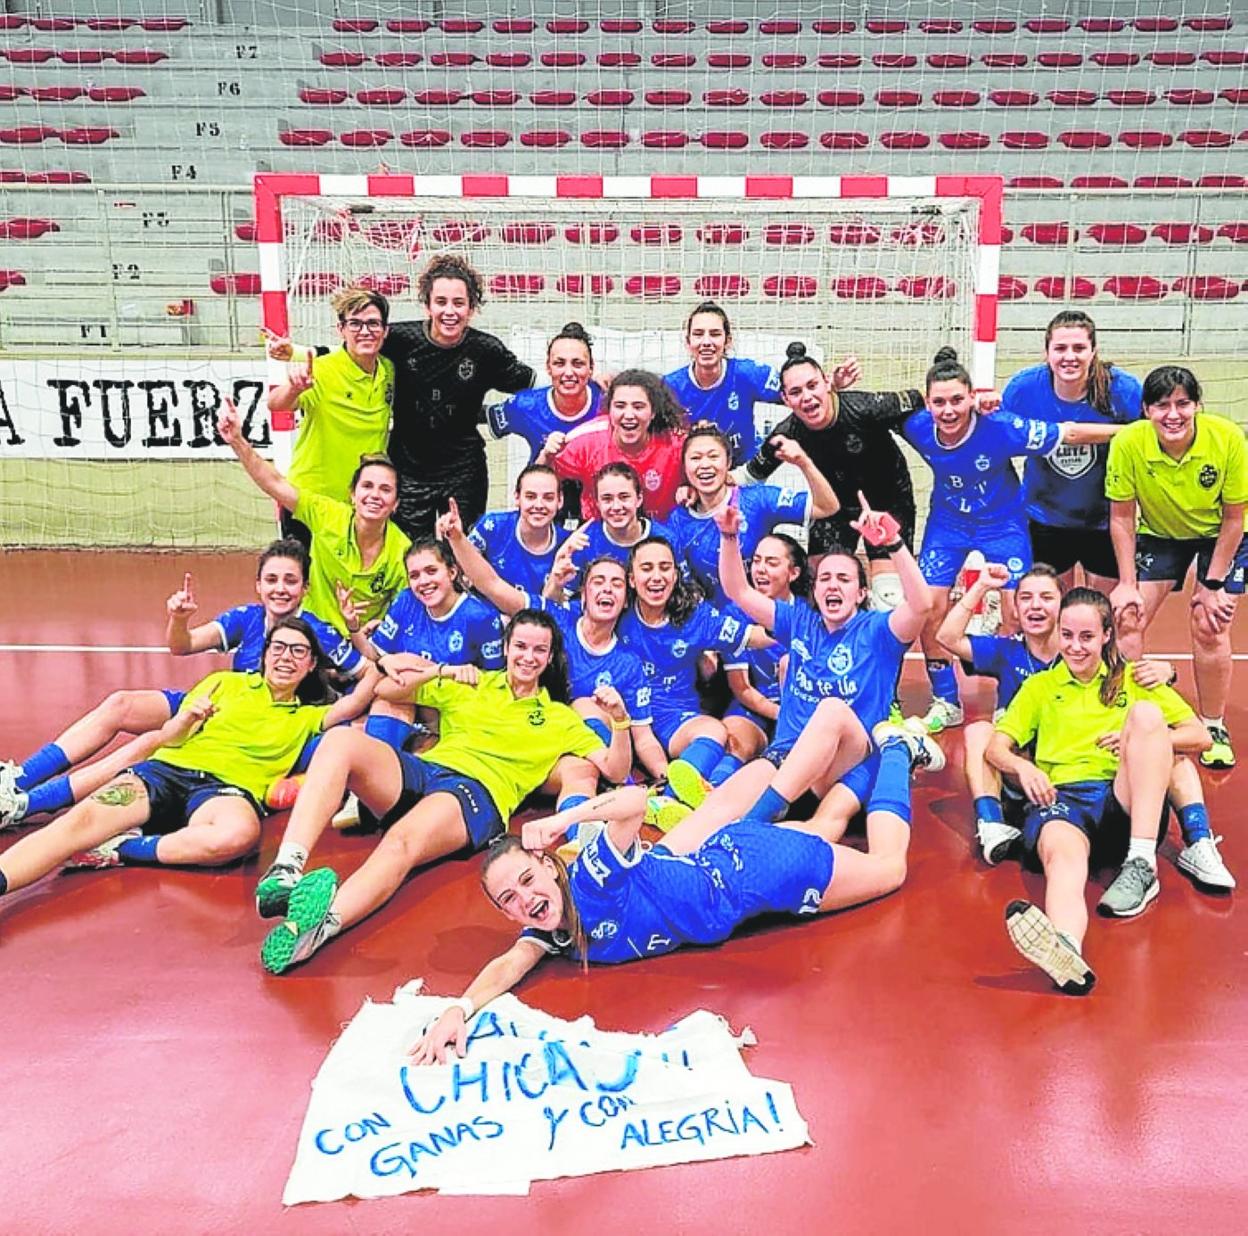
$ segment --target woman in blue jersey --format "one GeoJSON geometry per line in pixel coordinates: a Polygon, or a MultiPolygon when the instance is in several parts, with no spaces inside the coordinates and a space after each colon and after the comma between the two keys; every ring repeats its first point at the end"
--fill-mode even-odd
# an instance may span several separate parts
{"type": "Polygon", "coordinates": [[[764,484],[738,488],[729,481],[730,444],[721,430],[705,421],[694,425],[683,445],[683,466],[693,496],[686,506],[677,506],[667,523],[683,567],[713,604],[721,608],[728,604],[718,574],[720,535],[713,516],[731,501],[739,509],[740,547],[744,559],[751,559],[758,542],[780,524],[801,525],[836,514],[840,504],[832,487],[800,445],[785,438],[777,447],[777,458],[798,468],[809,486],[809,492],[764,484]]]}
{"type": "MultiPolygon", "coordinates": [[[[1033,559],[1053,564],[1068,588],[1074,583],[1075,566],[1082,564],[1087,585],[1108,594],[1117,581],[1117,567],[1109,533],[1109,505],[1105,495],[1107,447],[1104,443],[1066,442],[1044,457],[1028,458],[1024,469],[1023,496],[1033,559]]],[[[1079,310],[1063,310],[1050,321],[1045,331],[1045,361],[1014,374],[1002,392],[1001,411],[1011,416],[1054,423],[1126,424],[1141,418],[1141,384],[1137,378],[1100,357],[1094,320],[1079,310]]]]}
{"type": "MultiPolygon", "coordinates": [[[[557,455],[566,433],[601,413],[602,390],[593,380],[594,367],[591,338],[579,322],[568,322],[548,343],[546,366],[552,384],[520,391],[502,403],[485,408],[486,422],[493,437],[499,440],[511,434],[522,438],[530,448],[529,463],[533,464],[544,448],[557,455]]],[[[563,486],[559,518],[575,517],[580,508],[579,483],[568,479],[563,486]]]]}
{"type": "MultiPolygon", "coordinates": [[[[378,677],[358,651],[326,622],[302,608],[307,591],[307,551],[299,541],[286,539],[271,543],[259,557],[255,585],[258,602],[232,608],[207,622],[190,625],[198,609],[192,574],[186,572],[182,586],[167,599],[166,641],[173,655],[182,656],[208,652],[232,653],[231,666],[236,671],[259,671],[265,639],[276,622],[291,615],[307,620],[337,675],[357,682],[353,692],[366,706],[378,677]]],[[[139,757],[128,743],[95,763],[82,765],[122,734],[143,735],[156,731],[176,714],[185,697],[184,691],[151,689],[115,691],[50,742],[19,763],[0,764],[0,828],[38,814],[62,810],[97,790],[139,757]]]]}
{"type": "Polygon", "coordinates": [[[477,521],[468,535],[503,579],[536,595],[542,592],[560,545],[567,539],[568,531],[554,522],[561,502],[559,477],[549,465],[530,464],[520,473],[515,486],[516,510],[488,512],[477,521]]]}
{"type": "Polygon", "coordinates": [[[931,467],[934,475],[931,503],[919,558],[920,569],[933,592],[933,608],[921,639],[934,700],[924,720],[932,733],[963,723],[963,716],[955,669],[938,644],[936,633],[948,607],[949,592],[967,555],[978,548],[988,559],[1004,563],[1009,571],[1003,606],[1007,624],[1013,625],[1012,591],[1031,564],[1031,551],[1023,513],[1019,481],[1012,462],[1014,455],[1047,456],[1061,446],[1108,442],[1118,425],[1030,420],[1002,414],[979,416],[970,376],[952,348],[941,348],[926,376],[926,408],[906,419],[901,432],[931,467]]]}

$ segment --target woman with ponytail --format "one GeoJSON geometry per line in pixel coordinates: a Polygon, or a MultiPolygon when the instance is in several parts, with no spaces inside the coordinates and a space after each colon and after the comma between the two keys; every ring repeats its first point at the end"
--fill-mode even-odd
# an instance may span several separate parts
{"type": "Polygon", "coordinates": [[[1092,861],[1125,861],[1100,900],[1098,910],[1110,917],[1134,917],[1159,894],[1156,853],[1163,808],[1178,756],[1206,750],[1211,740],[1188,704],[1168,686],[1142,686],[1118,650],[1111,606],[1101,592],[1078,586],[1065,594],[1059,617],[1059,663],[1026,679],[997,724],[986,754],[991,765],[1018,782],[1028,802],[1022,837],[1028,857],[1041,865],[1046,879],[1044,909],[1016,899],[1006,909],[1007,929],[1016,948],[1069,995],[1090,992],[1096,978],[1081,953],[1088,922],[1084,891],[1092,861]]]}
{"type": "MultiPolygon", "coordinates": [[[[1109,507],[1104,493],[1108,447],[1103,443],[1067,443],[1045,457],[1028,459],[1024,470],[1023,495],[1033,559],[1054,564],[1067,588],[1073,584],[1075,565],[1083,565],[1086,584],[1108,594],[1119,576],[1108,531],[1109,507]]],[[[1002,393],[1001,412],[1022,418],[1043,421],[1123,425],[1141,418],[1141,385],[1137,378],[1100,357],[1094,320],[1080,310],[1063,310],[1050,321],[1045,331],[1045,361],[1014,374],[1002,393]]]]}

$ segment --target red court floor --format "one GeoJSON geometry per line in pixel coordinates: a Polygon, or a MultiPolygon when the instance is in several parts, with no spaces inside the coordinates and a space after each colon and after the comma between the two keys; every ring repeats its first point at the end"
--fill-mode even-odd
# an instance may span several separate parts
{"type": "MultiPolygon", "coordinates": [[[[1012,864],[989,870],[973,857],[969,802],[952,767],[918,791],[909,883],[890,900],[811,923],[762,927],[720,947],[582,975],[572,963],[550,963],[518,994],[562,1017],[589,1012],[605,1027],[657,1031],[699,1006],[756,1030],[751,1069],[792,1083],[815,1145],[791,1153],[539,1184],[528,1199],[408,1197],[282,1209],[279,1201],[313,1075],[337,1030],[367,997],[387,1000],[396,984],[422,974],[435,993],[457,994],[482,962],[507,945],[512,931],[483,901],[469,860],[419,874],[385,910],[282,980],[264,976],[255,957],[264,928],[253,912],[252,889],[279,836],[271,825],[258,858],[221,872],[133,869],[52,877],[0,903],[0,1035],[5,1057],[0,1155],[5,1181],[0,1231],[17,1233],[210,1232],[336,1233],[439,1232],[485,1223],[509,1232],[812,1232],[1213,1233],[1245,1230],[1248,1136],[1248,919],[1234,900],[1201,894],[1173,868],[1174,834],[1163,849],[1163,896],[1139,921],[1093,923],[1087,945],[1100,985],[1086,1001],[1060,997],[1017,957],[1003,933],[1003,906],[1016,895],[1039,896],[1041,882],[1012,864]]],[[[193,569],[205,618],[249,597],[253,558],[9,553],[0,560],[0,644],[145,646],[162,642],[164,597],[193,569]]],[[[136,652],[0,651],[0,756],[20,758],[113,688],[189,684],[219,664],[136,652]]],[[[1248,881],[1248,848],[1237,798],[1248,782],[1240,772],[1205,779],[1227,863],[1248,881]]],[[[349,868],[370,846],[369,838],[333,835],[316,858],[349,868]]],[[[1186,652],[1182,602],[1171,602],[1153,644],[1186,652]]],[[[903,695],[917,709],[926,691],[912,662],[903,695]]],[[[1229,721],[1248,752],[1248,714],[1237,704],[1229,721]]],[[[958,738],[946,742],[955,767],[958,738]]]]}

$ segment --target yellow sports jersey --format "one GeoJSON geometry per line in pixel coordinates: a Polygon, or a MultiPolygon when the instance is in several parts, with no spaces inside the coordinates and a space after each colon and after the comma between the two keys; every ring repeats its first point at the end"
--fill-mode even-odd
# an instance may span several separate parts
{"type": "Polygon", "coordinates": [[[319,733],[329,706],[275,701],[262,674],[221,671],[208,676],[187,692],[180,713],[198,698],[210,694],[217,710],[196,733],[177,744],[159,748],[151,758],[174,766],[212,774],[227,783],[245,789],[260,803],[272,782],[288,774],[308,739],[319,733]]]}
{"type": "Polygon", "coordinates": [[[1248,456],[1241,427],[1223,417],[1203,412],[1197,414],[1195,438],[1186,453],[1177,461],[1163,451],[1152,423],[1144,419],[1121,429],[1109,445],[1105,495],[1112,501],[1137,500],[1140,533],[1177,540],[1216,537],[1220,528],[1223,505],[1248,503],[1248,456]]]}
{"type": "Polygon", "coordinates": [[[361,455],[383,452],[388,440],[394,384],[393,362],[380,356],[373,374],[366,373],[343,348],[312,360],[313,386],[298,397],[302,415],[287,479],[298,489],[323,495],[338,501],[348,501],[350,480],[361,455]]]}
{"type": "Polygon", "coordinates": [[[1147,700],[1159,706],[1168,725],[1176,725],[1195,716],[1191,707],[1169,686],[1146,688],[1135,682],[1129,662],[1117,700],[1108,707],[1100,702],[1099,691],[1107,672],[1103,665],[1094,680],[1084,684],[1074,677],[1061,659],[1053,667],[1027,678],[995,726],[1021,749],[1035,740],[1035,764],[1057,785],[1083,781],[1111,781],[1118,770],[1118,756],[1096,743],[1104,736],[1121,730],[1130,705],[1147,700]]]}
{"type": "Polygon", "coordinates": [[[338,601],[335,585],[339,583],[349,587],[356,604],[361,607],[361,623],[382,616],[396,593],[407,585],[405,558],[411,540],[392,522],[387,524],[382,551],[370,567],[363,567],[353,525],[353,507],[301,489],[294,513],[312,531],[311,564],[306,607],[344,634],[348,634],[338,601]]]}
{"type": "Polygon", "coordinates": [[[518,698],[512,694],[505,670],[483,672],[475,688],[450,680],[429,680],[416,691],[415,703],[440,710],[443,738],[422,757],[478,780],[487,790],[505,824],[524,797],[542,785],[562,755],[585,756],[604,745],[572,707],[552,700],[544,688],[533,696],[518,698]]]}

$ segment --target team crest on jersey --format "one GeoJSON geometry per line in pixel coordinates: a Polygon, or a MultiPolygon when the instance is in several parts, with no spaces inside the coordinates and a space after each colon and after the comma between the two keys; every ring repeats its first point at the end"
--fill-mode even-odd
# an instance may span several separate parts
{"type": "Polygon", "coordinates": [[[681,640],[675,640],[672,645],[672,655],[678,659],[682,659],[687,655],[689,648],[688,642],[681,640]]]}
{"type": "Polygon", "coordinates": [[[1023,571],[1023,560],[1017,556],[1012,556],[1006,560],[1006,565],[1011,573],[1017,573],[1023,571]]]}
{"type": "Polygon", "coordinates": [[[863,439],[859,435],[851,433],[847,433],[843,440],[844,449],[849,453],[856,454],[861,453],[864,447],[863,439]]]}
{"type": "Polygon", "coordinates": [[[369,582],[369,589],[375,595],[379,595],[387,591],[386,584],[386,575],[384,570],[376,573],[369,582]]]}
{"type": "Polygon", "coordinates": [[[393,404],[394,390],[393,384],[386,384],[384,397],[386,403],[391,405],[393,404]]]}
{"type": "Polygon", "coordinates": [[[1198,475],[1198,481],[1201,486],[1206,489],[1212,489],[1217,482],[1218,478],[1218,469],[1212,465],[1208,464],[1202,467],[1198,475]]]}
{"type": "Polygon", "coordinates": [[[451,634],[448,641],[448,647],[451,652],[459,652],[463,649],[463,634],[457,631],[451,634]]]}
{"type": "Polygon", "coordinates": [[[545,725],[547,719],[544,710],[538,707],[531,710],[528,716],[528,722],[532,727],[539,728],[545,725]]]}
{"type": "Polygon", "coordinates": [[[1096,450],[1090,445],[1061,445],[1048,456],[1048,462],[1053,469],[1065,477],[1073,479],[1083,475],[1091,469],[1096,461],[1096,450]]]}
{"type": "Polygon", "coordinates": [[[484,659],[492,659],[501,657],[502,653],[502,642],[500,638],[489,642],[482,645],[482,655],[484,659]]]}
{"type": "Polygon", "coordinates": [[[612,938],[618,934],[618,923],[613,920],[603,920],[594,927],[590,934],[592,938],[599,941],[612,938]]]}
{"type": "Polygon", "coordinates": [[[738,394],[734,390],[730,395],[727,401],[727,405],[728,409],[735,412],[740,408],[740,400],[738,394]]]}
{"type": "Polygon", "coordinates": [[[600,671],[596,677],[595,682],[596,687],[608,687],[613,685],[611,675],[609,671],[600,671]]]}
{"type": "Polygon", "coordinates": [[[465,356],[460,361],[457,370],[457,374],[460,379],[465,382],[471,381],[475,374],[475,363],[471,357],[465,356]]]}
{"type": "Polygon", "coordinates": [[[991,460],[987,455],[981,454],[975,458],[975,466],[978,471],[985,472],[989,470],[991,466],[991,460]]]}
{"type": "Polygon", "coordinates": [[[843,676],[853,670],[853,658],[851,649],[846,644],[839,644],[827,658],[827,667],[834,675],[843,676]]]}
{"type": "Polygon", "coordinates": [[[652,468],[647,470],[643,477],[643,483],[647,490],[654,492],[660,488],[662,481],[661,475],[656,469],[652,468]]]}

